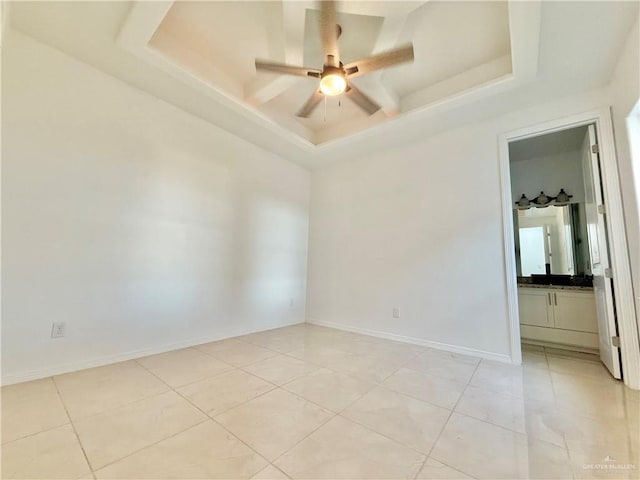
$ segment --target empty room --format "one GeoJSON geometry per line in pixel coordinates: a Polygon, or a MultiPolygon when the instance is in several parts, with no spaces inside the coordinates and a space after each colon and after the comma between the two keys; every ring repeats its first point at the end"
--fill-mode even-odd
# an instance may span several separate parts
{"type": "Polygon", "coordinates": [[[1,13],[1,479],[363,479],[638,479],[640,474],[640,1],[452,1],[162,0],[0,1],[1,13]]]}

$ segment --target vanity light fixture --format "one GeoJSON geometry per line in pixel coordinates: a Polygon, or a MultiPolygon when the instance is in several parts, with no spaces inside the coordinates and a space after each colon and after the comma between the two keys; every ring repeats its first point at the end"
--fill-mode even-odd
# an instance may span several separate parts
{"type": "Polygon", "coordinates": [[[515,202],[518,209],[527,209],[533,207],[544,208],[552,205],[561,206],[568,205],[573,195],[568,195],[562,187],[556,198],[548,196],[542,191],[540,193],[534,200],[530,200],[523,194],[517,202],[515,202]]]}
{"type": "Polygon", "coordinates": [[[519,200],[515,202],[518,207],[522,209],[526,209],[530,208],[531,204],[530,200],[523,194],[522,195],[519,200]]]}
{"type": "Polygon", "coordinates": [[[572,195],[568,195],[564,190],[562,188],[556,197],[554,203],[557,205],[566,205],[570,203],[570,199],[574,196],[572,195]]]}
{"type": "Polygon", "coordinates": [[[554,199],[551,197],[546,196],[542,190],[540,193],[533,201],[537,206],[542,207],[546,207],[550,204],[549,203],[554,199]]]}

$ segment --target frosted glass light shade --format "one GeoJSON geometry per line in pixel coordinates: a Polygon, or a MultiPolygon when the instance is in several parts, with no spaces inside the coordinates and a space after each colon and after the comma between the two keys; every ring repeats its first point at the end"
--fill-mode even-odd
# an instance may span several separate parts
{"type": "Polygon", "coordinates": [[[323,94],[330,96],[335,96],[340,94],[344,92],[347,85],[346,80],[343,75],[335,74],[330,74],[323,77],[320,82],[320,89],[323,94]]]}

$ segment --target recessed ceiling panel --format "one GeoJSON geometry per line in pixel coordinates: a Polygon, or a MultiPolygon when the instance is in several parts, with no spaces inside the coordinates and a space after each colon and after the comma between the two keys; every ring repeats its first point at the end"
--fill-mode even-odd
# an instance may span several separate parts
{"type": "Polygon", "coordinates": [[[178,1],[172,5],[149,40],[148,46],[188,73],[209,84],[212,88],[270,118],[281,126],[315,144],[341,137],[378,124],[384,120],[440,100],[457,92],[482,86],[492,79],[511,74],[510,61],[504,59],[511,54],[509,31],[509,10],[507,2],[336,2],[337,21],[343,32],[338,40],[341,61],[345,64],[407,44],[414,44],[415,61],[372,73],[349,81],[382,107],[375,115],[369,115],[352,102],[346,94],[324,99],[307,119],[295,115],[319,86],[319,78],[297,77],[256,71],[254,63],[256,59],[322,69],[324,60],[320,35],[319,3],[268,1],[246,2],[225,1],[203,2],[178,1]]]}
{"type": "Polygon", "coordinates": [[[415,63],[383,73],[384,79],[400,96],[412,94],[418,89],[428,87],[510,54],[508,7],[507,2],[452,2],[430,1],[415,11],[407,23],[404,34],[414,42],[416,59],[415,63]]]}

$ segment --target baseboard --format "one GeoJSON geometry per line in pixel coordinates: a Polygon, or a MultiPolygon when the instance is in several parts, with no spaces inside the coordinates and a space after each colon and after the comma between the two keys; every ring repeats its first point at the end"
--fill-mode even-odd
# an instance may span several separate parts
{"type": "Polygon", "coordinates": [[[254,330],[244,331],[231,336],[218,336],[214,335],[205,337],[200,337],[159,346],[130,351],[73,362],[51,365],[44,368],[3,375],[0,382],[2,386],[25,382],[53,376],[106,365],[171,351],[235,337],[299,324],[305,322],[297,322],[261,330],[254,330]]]}
{"type": "Polygon", "coordinates": [[[509,355],[496,353],[438,342],[423,339],[414,337],[405,336],[381,331],[350,326],[331,322],[323,321],[311,318],[307,318],[306,323],[357,333],[370,336],[423,346],[446,351],[456,353],[472,356],[503,363],[513,363],[509,355]]]}

